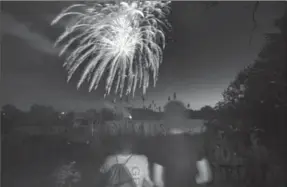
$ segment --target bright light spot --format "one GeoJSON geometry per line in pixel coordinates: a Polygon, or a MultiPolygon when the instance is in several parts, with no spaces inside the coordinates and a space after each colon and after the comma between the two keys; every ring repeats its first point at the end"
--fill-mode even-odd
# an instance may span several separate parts
{"type": "Polygon", "coordinates": [[[107,69],[109,74],[106,80],[106,95],[110,94],[112,86],[115,85],[115,93],[120,95],[134,93],[137,87],[142,88],[143,94],[145,94],[150,82],[150,76],[152,77],[154,87],[158,79],[159,67],[162,62],[163,55],[162,52],[165,46],[165,34],[162,27],[171,27],[166,19],[169,9],[168,4],[171,2],[151,1],[143,1],[123,2],[119,4],[101,4],[96,3],[92,5],[77,4],[69,7],[62,12],[53,20],[52,24],[55,24],[65,17],[71,18],[71,22],[55,43],[56,47],[59,43],[64,44],[60,54],[61,55],[67,52],[74,44],[79,43],[79,45],[72,49],[63,66],[68,70],[68,80],[70,80],[76,70],[80,67],[83,62],[88,62],[76,87],[81,86],[86,79],[90,82],[89,91],[97,89],[100,81],[107,69]],[[77,12],[75,7],[81,7],[86,11],[82,12],[77,12]]]}

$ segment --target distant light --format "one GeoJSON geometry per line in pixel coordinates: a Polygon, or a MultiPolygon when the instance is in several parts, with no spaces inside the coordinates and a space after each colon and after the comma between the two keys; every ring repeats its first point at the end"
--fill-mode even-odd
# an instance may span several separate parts
{"type": "Polygon", "coordinates": [[[64,115],[65,113],[66,112],[61,112],[61,115],[64,115]]]}
{"type": "Polygon", "coordinates": [[[132,119],[132,116],[130,114],[128,118],[131,119],[132,119]]]}

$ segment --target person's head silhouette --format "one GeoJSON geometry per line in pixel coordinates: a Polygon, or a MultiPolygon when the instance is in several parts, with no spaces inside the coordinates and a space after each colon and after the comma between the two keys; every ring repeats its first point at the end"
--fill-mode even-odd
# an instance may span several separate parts
{"type": "Polygon", "coordinates": [[[186,124],[186,122],[188,118],[187,114],[187,110],[183,102],[175,100],[171,101],[170,101],[165,105],[164,110],[164,126],[168,129],[179,129],[183,130],[186,124]]]}

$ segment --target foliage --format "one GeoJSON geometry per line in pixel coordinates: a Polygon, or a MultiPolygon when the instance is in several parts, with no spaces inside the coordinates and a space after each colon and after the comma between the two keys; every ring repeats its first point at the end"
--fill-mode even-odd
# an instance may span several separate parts
{"type": "Polygon", "coordinates": [[[59,113],[55,111],[55,109],[54,108],[50,106],[47,106],[35,104],[30,107],[30,110],[28,114],[29,116],[29,124],[36,125],[42,125],[49,126],[52,124],[56,124],[59,120],[59,113]]]}
{"type": "Polygon", "coordinates": [[[203,106],[200,110],[201,116],[202,114],[202,119],[208,119],[213,117],[215,112],[213,108],[210,106],[203,106]]]}
{"type": "MultiPolygon", "coordinates": [[[[283,39],[283,33],[271,33],[266,35],[266,43],[259,54],[257,59],[254,63],[240,71],[234,80],[223,93],[224,100],[217,105],[217,109],[224,111],[224,109],[228,109],[233,117],[239,119],[245,119],[245,121],[251,120],[252,118],[257,120],[261,118],[262,119],[268,114],[272,114],[274,121],[278,116],[278,114],[285,110],[287,105],[286,88],[286,45],[283,39]]],[[[267,126],[263,128],[268,128],[267,126]]]]}
{"type": "MultiPolygon", "coordinates": [[[[227,145],[229,151],[234,151],[246,160],[245,166],[250,166],[247,170],[252,172],[248,174],[251,183],[258,173],[262,174],[261,178],[257,182],[264,179],[262,172],[269,173],[271,169],[277,165],[281,166],[286,166],[284,160],[287,154],[283,151],[286,147],[285,138],[287,134],[286,125],[287,94],[286,85],[286,52],[287,50],[284,35],[286,39],[287,11],[281,19],[280,33],[270,33],[266,34],[266,43],[261,50],[256,61],[239,72],[235,78],[223,93],[223,100],[218,103],[215,108],[216,112],[215,120],[210,120],[208,126],[214,138],[212,146],[214,147],[216,136],[222,132],[226,140],[224,144],[227,145]],[[265,166],[269,166],[270,170],[259,168],[265,166]]],[[[220,147],[223,142],[220,142],[218,149],[220,147]]],[[[250,184],[253,186],[257,184],[250,184]]]]}
{"type": "Polygon", "coordinates": [[[58,187],[62,187],[66,186],[71,187],[71,185],[80,181],[81,179],[81,173],[75,169],[75,161],[73,161],[68,164],[60,166],[59,168],[55,170],[53,174],[53,178],[55,178],[56,183],[58,187]]]}
{"type": "Polygon", "coordinates": [[[14,127],[20,124],[20,123],[22,124],[25,119],[25,113],[13,105],[8,104],[3,106],[2,105],[1,114],[1,134],[5,134],[9,133],[12,129],[14,127]]]}
{"type": "Polygon", "coordinates": [[[28,126],[30,127],[34,125],[37,126],[41,126],[47,129],[51,129],[48,127],[56,125],[71,126],[72,123],[74,119],[74,113],[72,112],[64,113],[66,112],[58,112],[53,108],[54,107],[35,104],[31,106],[29,111],[25,111],[25,112],[12,105],[5,105],[2,107],[1,114],[1,127],[2,133],[6,134],[10,133],[13,129],[24,126],[28,126]]]}
{"type": "Polygon", "coordinates": [[[189,118],[194,119],[202,119],[206,120],[213,119],[213,115],[214,116],[216,111],[210,106],[204,106],[199,110],[194,110],[190,109],[190,104],[187,104],[187,109],[189,118]]]}

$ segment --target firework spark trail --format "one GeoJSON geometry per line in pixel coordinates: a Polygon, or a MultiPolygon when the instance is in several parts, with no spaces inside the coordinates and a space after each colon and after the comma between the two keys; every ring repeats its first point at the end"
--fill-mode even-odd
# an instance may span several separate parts
{"type": "Polygon", "coordinates": [[[64,66],[68,72],[68,82],[78,68],[85,62],[88,62],[78,83],[78,89],[86,79],[90,82],[89,91],[97,88],[105,72],[108,70],[108,76],[106,80],[106,94],[109,94],[115,81],[115,94],[120,93],[121,97],[126,86],[126,94],[132,93],[134,94],[137,87],[142,87],[144,95],[149,85],[150,77],[150,72],[152,73],[153,83],[155,87],[159,71],[159,67],[162,62],[162,51],[165,46],[165,39],[164,28],[171,28],[166,18],[169,13],[169,2],[153,1],[139,1],[123,2],[117,3],[109,3],[103,4],[95,3],[91,5],[85,4],[79,4],[73,5],[65,9],[55,18],[51,24],[53,25],[69,15],[70,20],[64,32],[59,37],[55,43],[56,46],[63,42],[63,47],[59,55],[65,54],[72,45],[77,44],[76,48],[71,50],[71,54],[66,59],[64,66]],[[74,8],[81,8],[85,11],[75,11],[74,8]]]}
{"type": "Polygon", "coordinates": [[[130,93],[134,94],[137,87],[142,87],[144,95],[149,85],[151,71],[154,87],[158,79],[159,67],[162,62],[162,51],[165,46],[165,37],[164,28],[171,28],[166,18],[169,13],[169,2],[153,1],[132,1],[130,2],[110,3],[103,4],[95,3],[91,5],[85,4],[79,4],[73,5],[65,9],[55,18],[51,24],[54,25],[67,16],[71,19],[65,30],[59,37],[55,43],[56,46],[63,42],[63,47],[59,55],[63,55],[72,45],[77,44],[76,48],[71,50],[71,54],[66,59],[64,66],[68,72],[68,82],[78,68],[85,62],[88,62],[77,85],[78,89],[86,79],[90,82],[89,91],[97,88],[104,74],[108,69],[108,76],[106,80],[106,94],[110,94],[111,88],[115,82],[115,93],[122,95],[126,86],[126,94],[130,93]],[[81,8],[85,11],[72,11],[76,8],[81,8]]]}

